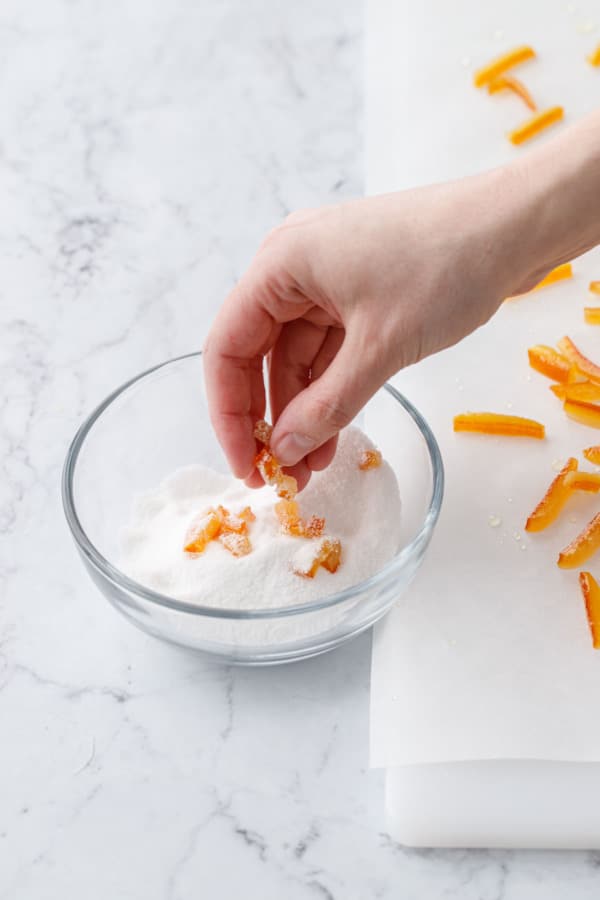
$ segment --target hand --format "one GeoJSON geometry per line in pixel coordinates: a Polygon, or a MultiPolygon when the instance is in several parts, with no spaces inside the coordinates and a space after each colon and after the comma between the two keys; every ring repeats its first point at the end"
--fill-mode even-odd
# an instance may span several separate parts
{"type": "Polygon", "coordinates": [[[403,368],[456,342],[489,319],[505,297],[530,288],[557,264],[575,256],[600,239],[593,187],[600,179],[597,151],[600,117],[595,116],[562,135],[560,153],[549,143],[515,164],[460,181],[346,203],[342,205],[296,213],[267,237],[250,267],[224,303],[209,334],[203,354],[211,420],[235,475],[256,486],[262,483],[252,464],[256,450],[252,427],[265,413],[264,359],[268,359],[268,382],[274,429],[271,446],[283,465],[291,467],[302,489],[313,471],[327,467],[335,451],[336,436],[388,377],[403,368]]]}

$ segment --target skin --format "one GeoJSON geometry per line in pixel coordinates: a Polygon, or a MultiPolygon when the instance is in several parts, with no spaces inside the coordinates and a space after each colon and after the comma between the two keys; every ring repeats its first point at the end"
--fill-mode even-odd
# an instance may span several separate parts
{"type": "Polygon", "coordinates": [[[263,484],[252,463],[257,449],[253,434],[254,423],[264,416],[267,390],[275,426],[271,446],[279,459],[305,487],[311,472],[325,468],[334,456],[338,431],[349,423],[380,386],[395,372],[455,343],[487,321],[506,297],[529,290],[555,266],[572,259],[600,243],[600,110],[509,165],[459,181],[297,212],[267,236],[248,270],[225,301],[214,322],[204,348],[204,366],[211,421],[235,475],[251,486],[263,484]]]}

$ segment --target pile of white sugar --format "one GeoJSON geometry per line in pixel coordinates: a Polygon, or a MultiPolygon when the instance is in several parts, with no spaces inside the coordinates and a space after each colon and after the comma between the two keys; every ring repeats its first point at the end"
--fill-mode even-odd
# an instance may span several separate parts
{"type": "Polygon", "coordinates": [[[176,599],[207,606],[242,609],[283,607],[303,603],[334,593],[375,573],[398,552],[400,545],[400,499],[396,477],[385,460],[380,467],[363,471],[357,466],[363,451],[374,446],[360,430],[351,426],[341,433],[336,457],[327,469],[314,475],[298,499],[302,517],[325,516],[327,534],[342,541],[342,564],[333,574],[320,567],[313,579],[300,577],[291,570],[291,561],[305,539],[282,534],[273,508],[278,498],[270,487],[252,491],[232,477],[198,465],[179,469],[154,489],[135,499],[131,522],[124,532],[121,570],[141,584],[176,599]],[[233,514],[250,505],[257,519],[248,526],[252,553],[236,559],[217,540],[209,544],[200,556],[183,552],[185,534],[192,520],[209,507],[221,504],[233,514]]]}

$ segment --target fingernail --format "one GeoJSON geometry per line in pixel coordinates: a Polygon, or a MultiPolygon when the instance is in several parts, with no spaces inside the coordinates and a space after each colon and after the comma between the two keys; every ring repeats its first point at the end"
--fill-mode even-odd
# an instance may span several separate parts
{"type": "Polygon", "coordinates": [[[273,450],[279,461],[284,466],[290,466],[294,465],[311,451],[315,448],[315,441],[311,438],[305,435],[297,433],[288,433],[281,439],[274,443],[273,450]]]}

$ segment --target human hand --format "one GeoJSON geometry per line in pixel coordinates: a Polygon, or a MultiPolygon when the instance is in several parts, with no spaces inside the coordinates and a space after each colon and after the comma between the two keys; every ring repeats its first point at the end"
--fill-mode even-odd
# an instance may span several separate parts
{"type": "Polygon", "coordinates": [[[509,167],[460,181],[350,202],[338,206],[295,213],[267,237],[250,267],[224,303],[209,334],[204,351],[204,365],[211,420],[235,475],[256,486],[263,483],[252,465],[256,449],[252,427],[265,414],[264,358],[268,360],[268,385],[274,428],[271,445],[280,462],[291,469],[302,489],[313,471],[325,468],[333,457],[338,430],[347,425],[386,379],[399,370],[454,343],[489,319],[503,299],[540,279],[552,264],[534,269],[526,237],[528,220],[520,170],[509,167]]]}

